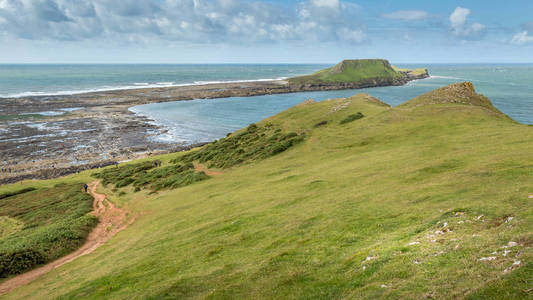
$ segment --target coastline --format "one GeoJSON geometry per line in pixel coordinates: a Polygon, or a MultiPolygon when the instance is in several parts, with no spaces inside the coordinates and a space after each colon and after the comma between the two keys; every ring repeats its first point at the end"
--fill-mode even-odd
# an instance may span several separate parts
{"type": "Polygon", "coordinates": [[[188,83],[161,82],[155,83],[134,83],[133,85],[129,85],[110,87],[105,87],[82,90],[68,90],[52,92],[24,92],[7,95],[0,95],[0,99],[15,98],[41,97],[70,96],[94,93],[110,92],[130,90],[155,89],[158,88],[169,88],[193,86],[203,86],[213,84],[247,83],[260,82],[282,81],[288,79],[288,77],[280,77],[275,79],[271,78],[245,80],[247,79],[239,80],[217,81],[199,81],[188,83]]]}
{"type": "Polygon", "coordinates": [[[157,142],[151,138],[162,132],[163,128],[154,124],[149,118],[134,113],[128,109],[137,105],[162,102],[233,97],[247,97],[274,94],[351,89],[385,86],[402,85],[413,80],[428,78],[428,73],[417,76],[409,76],[391,81],[376,79],[355,83],[331,84],[291,84],[286,80],[226,82],[179,86],[113,90],[107,91],[65,95],[0,98],[0,136],[3,144],[0,153],[1,166],[0,185],[33,178],[44,179],[57,177],[91,168],[99,167],[117,162],[164,153],[189,150],[193,145],[157,142]]]}

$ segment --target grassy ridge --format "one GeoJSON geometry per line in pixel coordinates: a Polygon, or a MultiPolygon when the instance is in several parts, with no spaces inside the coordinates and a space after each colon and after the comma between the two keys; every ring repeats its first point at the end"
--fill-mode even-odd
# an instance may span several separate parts
{"type": "Polygon", "coordinates": [[[81,184],[74,185],[59,185],[52,188],[35,190],[35,188],[28,188],[12,192],[0,194],[0,224],[2,228],[0,232],[0,278],[20,273],[41,264],[58,258],[76,249],[83,243],[89,232],[96,223],[96,219],[86,214],[92,210],[92,197],[81,192],[81,184]]]}
{"type": "MultiPolygon", "coordinates": [[[[287,132],[305,132],[305,139],[282,153],[227,169],[224,174],[196,184],[151,195],[143,191],[126,195],[129,207],[141,213],[136,222],[89,256],[83,257],[6,296],[9,300],[31,297],[73,299],[105,298],[120,299],[228,298],[417,299],[425,298],[520,299],[531,298],[533,247],[532,169],[533,127],[519,124],[494,111],[466,84],[458,84],[423,96],[408,104],[392,108],[367,95],[299,105],[257,124],[260,128],[270,123],[287,132]],[[341,125],[342,120],[359,113],[365,117],[341,125]],[[433,101],[440,99],[453,99],[459,95],[460,101],[433,101]]],[[[163,155],[165,163],[191,154],[163,155]]],[[[114,197],[114,192],[109,188],[104,192],[114,197]]]]}

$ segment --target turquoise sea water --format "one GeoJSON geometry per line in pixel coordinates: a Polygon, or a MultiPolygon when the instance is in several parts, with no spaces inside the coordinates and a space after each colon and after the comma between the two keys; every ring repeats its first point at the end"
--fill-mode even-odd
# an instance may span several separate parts
{"type": "Polygon", "coordinates": [[[301,65],[281,64],[277,65],[263,64],[212,64],[204,65],[196,64],[174,65],[146,64],[133,65],[129,64],[103,64],[99,65],[77,64],[0,64],[0,97],[13,97],[47,95],[64,95],[87,92],[148,87],[159,87],[220,82],[250,80],[268,80],[294,76],[309,73],[325,67],[325,65],[301,65]]]}
{"type": "MultiPolygon", "coordinates": [[[[486,65],[424,65],[428,67],[431,77],[426,79],[411,82],[404,86],[371,88],[358,90],[352,90],[317,92],[307,92],[249,97],[235,97],[218,99],[181,101],[143,105],[130,108],[134,112],[145,115],[153,119],[157,124],[162,125],[168,129],[167,133],[161,135],[157,139],[164,141],[174,141],[188,143],[210,141],[224,136],[228,133],[273,115],[309,98],[319,101],[331,98],[347,97],[362,92],[372,95],[393,106],[400,104],[412,98],[429,91],[454,82],[472,81],[477,91],[489,97],[496,107],[519,122],[527,124],[533,124],[533,64],[520,64],[506,65],[488,64],[486,65]]],[[[403,67],[415,68],[423,65],[399,65],[403,67]]]]}

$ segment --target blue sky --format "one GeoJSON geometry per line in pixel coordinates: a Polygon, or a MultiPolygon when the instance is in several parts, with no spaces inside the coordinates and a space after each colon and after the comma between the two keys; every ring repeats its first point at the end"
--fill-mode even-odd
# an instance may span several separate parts
{"type": "Polygon", "coordinates": [[[247,1],[239,0],[0,0],[0,62],[5,63],[330,63],[349,58],[386,58],[395,63],[418,63],[533,62],[533,0],[494,1],[484,0],[441,1],[317,0],[284,1],[270,0],[247,1]]]}

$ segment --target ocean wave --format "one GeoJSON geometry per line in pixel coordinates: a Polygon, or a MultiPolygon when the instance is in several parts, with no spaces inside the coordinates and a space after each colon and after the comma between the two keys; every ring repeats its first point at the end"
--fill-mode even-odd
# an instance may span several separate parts
{"type": "Polygon", "coordinates": [[[21,115],[34,115],[51,116],[58,116],[62,115],[66,113],[66,111],[40,111],[42,112],[38,112],[22,113],[18,114],[21,115]]]}
{"type": "Polygon", "coordinates": [[[91,93],[103,92],[119,90],[145,89],[150,88],[170,87],[191,86],[214,84],[235,83],[242,83],[259,82],[283,80],[287,79],[289,77],[279,77],[277,78],[269,78],[246,80],[211,81],[196,81],[192,83],[161,82],[153,83],[148,83],[140,82],[122,86],[106,86],[102,87],[77,90],[69,90],[50,92],[25,92],[9,94],[0,94],[0,98],[17,98],[39,96],[61,96],[91,93]]]}
{"type": "Polygon", "coordinates": [[[466,79],[450,76],[444,76],[434,75],[430,75],[430,78],[439,79],[447,79],[460,80],[464,80],[466,79]]]}

